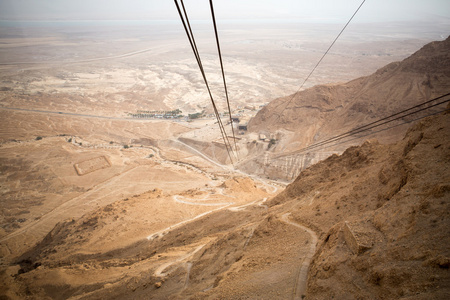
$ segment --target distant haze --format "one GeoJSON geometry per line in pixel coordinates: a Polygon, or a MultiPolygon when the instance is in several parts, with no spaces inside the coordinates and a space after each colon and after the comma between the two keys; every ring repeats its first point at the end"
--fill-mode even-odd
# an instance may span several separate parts
{"type": "MultiPolygon", "coordinates": [[[[178,18],[174,2],[170,0],[49,0],[0,0],[0,20],[7,20],[130,20],[137,19],[170,20],[178,18]]],[[[319,1],[303,0],[216,0],[214,3],[217,19],[293,19],[306,22],[341,23],[347,20],[361,3],[361,0],[323,0],[319,1]]],[[[448,23],[450,19],[450,1],[446,0],[367,0],[353,22],[431,21],[448,23]]],[[[209,0],[185,0],[185,4],[191,19],[210,19],[209,0]]]]}

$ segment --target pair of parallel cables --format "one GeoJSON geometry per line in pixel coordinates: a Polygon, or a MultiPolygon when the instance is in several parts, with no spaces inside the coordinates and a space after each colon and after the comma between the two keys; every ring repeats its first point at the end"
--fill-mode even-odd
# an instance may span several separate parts
{"type": "MultiPolygon", "coordinates": [[[[192,49],[196,58],[199,67],[210,97],[211,101],[226,149],[231,162],[234,163],[231,154],[233,150],[232,146],[229,140],[222,122],[208,83],[206,76],[192,31],[187,13],[184,5],[183,0],[180,0],[182,11],[179,6],[178,0],[174,0],[192,49]]],[[[210,5],[218,52],[221,68],[223,81],[227,103],[228,110],[235,148],[235,156],[237,159],[237,148],[235,135],[228,94],[223,65],[217,29],[214,12],[212,0],[210,0],[210,5]]],[[[294,98],[311,76],[340,36],[365,2],[365,0],[363,0],[357,9],[335,39],[306,78],[298,90],[291,98],[278,116],[279,117],[288,107],[294,98]]]]}
{"type": "MultiPolygon", "coordinates": [[[[181,9],[178,0],[174,0],[176,6],[184,28],[186,32],[187,36],[200,70],[208,92],[214,111],[221,133],[230,161],[233,165],[233,157],[232,159],[233,148],[229,139],[222,121],[206,77],[205,71],[201,60],[195,40],[189,20],[183,1],[184,0],[180,0],[181,9]]],[[[212,0],[210,0],[210,5],[216,40],[222,75],[226,98],[228,111],[231,125],[235,151],[234,156],[237,161],[238,158],[238,153],[235,134],[233,126],[233,123],[228,93],[225,77],[221,52],[217,28],[212,0]]]]}
{"type": "Polygon", "coordinates": [[[293,152],[297,154],[304,153],[309,153],[312,149],[318,150],[334,146],[364,137],[402,125],[441,113],[449,112],[448,108],[432,112],[423,116],[419,116],[411,120],[405,120],[405,118],[411,116],[438,106],[442,106],[450,101],[450,99],[444,99],[450,97],[450,93],[446,93],[446,94],[439,96],[388,116],[369,123],[346,132],[297,150],[293,152]],[[396,121],[400,121],[400,123],[384,128],[373,131],[372,130],[396,121]]]}
{"type": "MultiPolygon", "coordinates": [[[[343,139],[348,138],[387,124],[404,118],[439,105],[449,102],[450,100],[446,100],[433,104],[430,103],[446,97],[450,96],[450,93],[440,96],[399,112],[341,134],[335,136],[326,140],[316,143],[296,151],[297,153],[308,152],[314,149],[326,147],[330,144],[334,144],[343,139]],[[425,107],[420,106],[430,105],[425,107]]],[[[198,64],[207,88],[214,110],[221,132],[230,160],[233,163],[231,155],[232,147],[225,130],[212,95],[209,86],[198,51],[189,21],[184,5],[183,0],[180,0],[183,11],[183,14],[177,0],[174,0],[181,19],[190,43],[198,64]]],[[[289,105],[319,65],[346,28],[365,2],[365,0],[363,0],[357,9],[312,70],[303,82],[297,92],[293,94],[291,98],[282,110],[278,117],[287,109],[289,105]]],[[[210,0],[211,11],[215,33],[225,92],[230,120],[231,125],[233,124],[227,89],[222,60],[212,0],[210,0]]],[[[237,156],[237,151],[236,140],[233,125],[232,128],[233,136],[236,154],[237,156]]],[[[395,125],[378,131],[386,130],[412,121],[407,121],[401,124],[395,125]]],[[[416,118],[417,120],[436,114],[435,112],[425,116],[416,118]]],[[[372,132],[362,136],[373,134],[377,132],[372,132]]]]}

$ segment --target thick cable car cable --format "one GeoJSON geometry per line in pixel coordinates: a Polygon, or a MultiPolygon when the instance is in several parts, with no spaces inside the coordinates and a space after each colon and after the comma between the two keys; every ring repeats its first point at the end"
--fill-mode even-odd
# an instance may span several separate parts
{"type": "Polygon", "coordinates": [[[226,82],[224,70],[223,65],[222,57],[221,53],[219,40],[217,27],[216,24],[215,17],[212,0],[210,0],[210,4],[211,12],[214,28],[215,33],[218,52],[221,68],[224,87],[226,98],[229,115],[232,131],[235,149],[236,154],[238,157],[238,151],[236,141],[235,133],[233,125],[233,121],[231,111],[226,82]]]}
{"type": "MultiPolygon", "coordinates": [[[[297,153],[309,152],[310,150],[323,148],[325,145],[332,144],[343,139],[351,137],[356,135],[390,123],[418,113],[446,103],[450,102],[450,99],[444,100],[434,104],[431,103],[446,97],[450,97],[450,93],[447,93],[409,108],[367,124],[346,132],[342,134],[337,135],[328,139],[310,145],[294,152],[297,153]],[[432,105],[420,108],[422,106],[427,105],[428,104],[432,105]]],[[[384,131],[391,128],[418,120],[425,117],[418,117],[418,118],[395,125],[388,128],[382,129],[376,132],[384,131]]],[[[430,116],[441,112],[448,111],[447,109],[441,111],[432,113],[425,116],[430,116]]],[[[375,131],[370,133],[362,136],[358,136],[353,139],[358,139],[367,135],[376,133],[375,131]]]]}
{"type": "Polygon", "coordinates": [[[230,153],[230,149],[232,152],[232,148],[227,136],[216,105],[211,92],[201,60],[192,30],[184,4],[185,3],[181,0],[181,2],[184,14],[184,19],[182,14],[178,5],[177,1],[175,0],[176,5],[181,19],[190,43],[198,64],[200,70],[209,94],[214,111],[221,133],[228,155],[230,159],[231,163],[234,163],[230,153]]]}
{"type": "Polygon", "coordinates": [[[443,95],[424,102],[389,116],[382,118],[378,120],[356,128],[344,133],[325,140],[314,144],[304,148],[304,150],[309,150],[320,146],[324,144],[332,143],[334,141],[372,129],[392,122],[400,119],[431,108],[441,105],[450,101],[450,100],[445,100],[420,109],[420,107],[448,96],[450,96],[450,93],[448,93],[443,95]],[[415,109],[419,109],[418,110],[411,112],[410,111],[415,109]],[[409,112],[408,115],[404,113],[409,112]],[[394,117],[397,118],[390,119],[394,117]]]}
{"type": "Polygon", "coordinates": [[[232,164],[233,164],[233,159],[231,153],[233,150],[228,138],[224,127],[222,122],[216,105],[209,86],[203,66],[201,60],[198,50],[192,31],[186,10],[184,5],[183,0],[180,0],[183,12],[181,10],[177,0],[174,0],[180,17],[185,30],[192,49],[196,58],[197,62],[207,89],[214,111],[221,133],[228,155],[232,164]],[[182,15],[184,11],[184,16],[182,15]]]}

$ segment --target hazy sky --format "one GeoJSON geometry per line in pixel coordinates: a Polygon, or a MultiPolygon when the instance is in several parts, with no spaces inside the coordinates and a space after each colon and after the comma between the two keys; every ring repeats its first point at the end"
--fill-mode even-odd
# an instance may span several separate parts
{"type": "MultiPolygon", "coordinates": [[[[140,19],[178,19],[175,5],[173,0],[0,0],[0,20],[9,20],[26,19],[30,20],[55,19],[63,20],[140,19]]],[[[346,22],[363,0],[215,0],[214,3],[217,19],[294,19],[307,21],[328,22],[346,22]]],[[[450,20],[450,0],[367,0],[353,22],[369,22],[438,20],[443,21],[450,20]]],[[[184,1],[191,19],[205,19],[210,18],[209,7],[209,0],[186,0],[184,1]]]]}

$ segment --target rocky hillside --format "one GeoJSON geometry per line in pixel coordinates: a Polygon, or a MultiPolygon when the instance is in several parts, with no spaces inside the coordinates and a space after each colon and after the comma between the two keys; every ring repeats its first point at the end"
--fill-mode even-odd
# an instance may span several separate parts
{"type": "MultiPolygon", "coordinates": [[[[450,37],[443,41],[430,43],[403,61],[391,63],[369,76],[359,78],[343,84],[329,85],[320,85],[273,101],[259,112],[248,124],[249,131],[263,133],[267,136],[282,136],[265,154],[259,153],[239,164],[239,168],[249,173],[258,174],[274,179],[293,180],[302,170],[333,153],[342,153],[347,147],[361,143],[364,139],[344,140],[338,144],[316,149],[309,153],[296,153],[297,150],[380,119],[447,93],[450,91],[450,37]]],[[[372,136],[387,144],[397,141],[406,133],[408,125],[393,128],[380,134],[372,136]]],[[[409,117],[388,125],[396,125],[414,118],[409,117]]]]}
{"type": "Polygon", "coordinates": [[[273,131],[281,129],[297,132],[297,136],[303,136],[300,147],[306,146],[317,140],[321,140],[336,134],[336,129],[343,132],[402,110],[415,104],[423,102],[446,93],[450,90],[450,37],[441,42],[432,42],[401,62],[394,62],[380,69],[372,75],[359,78],[344,84],[332,85],[320,85],[283,98],[276,99],[258,113],[249,124],[249,131],[273,131]]]}

